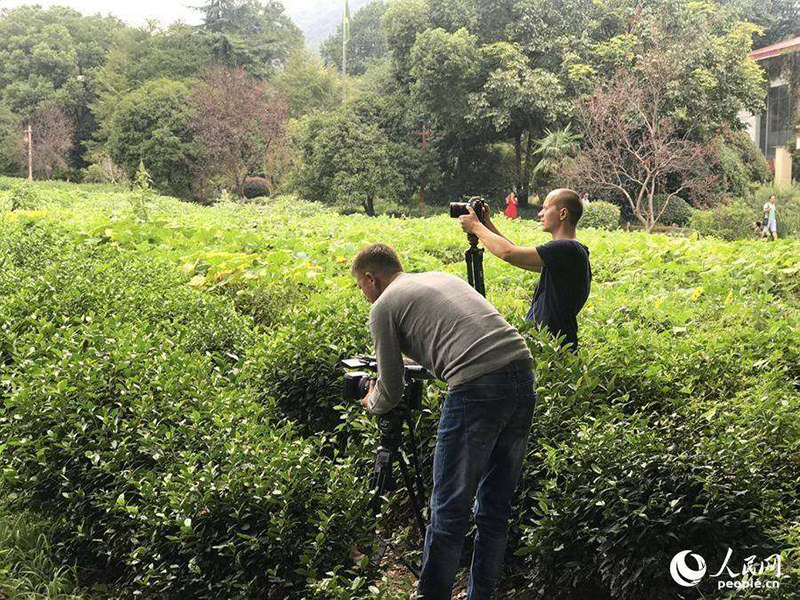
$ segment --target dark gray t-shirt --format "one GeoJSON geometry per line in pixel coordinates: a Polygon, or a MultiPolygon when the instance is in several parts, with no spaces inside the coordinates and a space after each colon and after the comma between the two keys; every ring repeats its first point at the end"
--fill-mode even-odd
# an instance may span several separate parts
{"type": "Polygon", "coordinates": [[[463,280],[450,274],[433,272],[417,274],[402,274],[393,281],[373,305],[370,312],[370,329],[374,340],[379,373],[375,390],[367,401],[370,412],[381,414],[389,411],[402,399],[404,370],[402,354],[410,358],[451,386],[466,383],[520,359],[532,360],[527,344],[517,330],[508,323],[490,303],[463,280]]]}
{"type": "Polygon", "coordinates": [[[528,315],[526,320],[545,325],[554,336],[566,335],[566,343],[573,343],[573,351],[578,349],[578,327],[576,317],[584,305],[589,295],[592,276],[588,248],[576,240],[554,240],[536,248],[544,264],[528,315]]]}

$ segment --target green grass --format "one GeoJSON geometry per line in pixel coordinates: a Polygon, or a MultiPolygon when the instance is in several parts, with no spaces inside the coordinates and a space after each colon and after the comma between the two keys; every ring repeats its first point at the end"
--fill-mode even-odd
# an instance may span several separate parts
{"type": "Polygon", "coordinates": [[[31,512],[12,512],[4,502],[0,506],[0,597],[22,600],[76,600],[88,598],[80,593],[77,583],[77,573],[75,567],[63,565],[53,556],[51,540],[55,533],[54,527],[31,512]]]}

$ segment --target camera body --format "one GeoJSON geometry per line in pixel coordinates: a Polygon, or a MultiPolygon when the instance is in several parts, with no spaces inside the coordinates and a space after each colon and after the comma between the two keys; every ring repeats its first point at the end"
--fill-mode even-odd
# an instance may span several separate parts
{"type": "Polygon", "coordinates": [[[450,203],[450,218],[457,218],[463,215],[469,215],[468,207],[472,208],[481,223],[485,224],[486,215],[488,211],[488,206],[486,201],[483,197],[477,196],[469,198],[468,202],[454,202],[450,203]]]}
{"type": "MultiPolygon", "coordinates": [[[[343,397],[348,400],[360,400],[366,396],[369,390],[371,380],[376,379],[377,369],[377,360],[371,356],[361,356],[341,360],[340,365],[346,370],[344,378],[343,397]]],[[[421,397],[422,385],[425,380],[433,379],[432,375],[419,364],[409,361],[404,361],[404,374],[406,385],[404,393],[404,405],[410,409],[418,408],[421,403],[421,397]]]]}

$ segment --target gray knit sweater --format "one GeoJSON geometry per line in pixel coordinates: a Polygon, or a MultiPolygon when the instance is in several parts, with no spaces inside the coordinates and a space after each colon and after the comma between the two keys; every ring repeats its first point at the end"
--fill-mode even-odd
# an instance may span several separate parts
{"type": "Polygon", "coordinates": [[[533,363],[528,347],[519,332],[506,321],[493,306],[462,279],[448,274],[433,272],[418,274],[400,274],[386,289],[372,307],[370,313],[370,328],[375,345],[379,375],[375,390],[368,399],[368,408],[372,413],[382,414],[390,410],[401,401],[404,387],[403,353],[451,386],[466,383],[517,360],[526,359],[533,363]]]}

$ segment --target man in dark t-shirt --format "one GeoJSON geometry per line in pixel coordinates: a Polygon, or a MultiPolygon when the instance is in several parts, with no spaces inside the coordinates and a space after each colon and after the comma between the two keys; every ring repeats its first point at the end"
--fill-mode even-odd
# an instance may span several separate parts
{"type": "Polygon", "coordinates": [[[564,335],[566,344],[570,344],[573,351],[577,350],[578,342],[576,317],[588,298],[592,276],[588,248],[576,240],[576,227],[583,211],[583,206],[577,193],[569,189],[556,189],[549,193],[539,214],[543,231],[551,233],[553,239],[548,243],[532,248],[518,247],[501,234],[487,215],[486,225],[482,225],[470,208],[470,214],[460,217],[462,229],[469,233],[474,233],[491,253],[515,266],[542,273],[534,295],[531,308],[526,318],[546,326],[553,335],[559,336],[564,335]]]}

